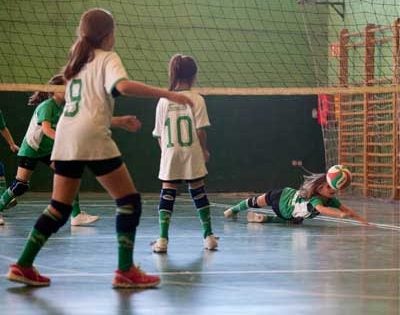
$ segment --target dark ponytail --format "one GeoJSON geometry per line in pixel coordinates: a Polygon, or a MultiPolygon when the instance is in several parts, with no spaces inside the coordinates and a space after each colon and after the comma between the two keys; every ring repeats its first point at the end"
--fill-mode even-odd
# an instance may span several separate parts
{"type": "Polygon", "coordinates": [[[86,39],[79,38],[72,47],[69,54],[69,59],[67,64],[64,69],[64,76],[68,81],[75,76],[82,69],[85,64],[93,59],[94,55],[94,49],[90,45],[86,39]]]}
{"type": "Polygon", "coordinates": [[[94,56],[94,50],[102,47],[104,40],[114,32],[114,21],[111,13],[103,9],[95,8],[96,9],[91,9],[82,14],[77,32],[78,38],[70,49],[69,58],[63,72],[65,79],[69,80],[81,71],[85,64],[93,60],[94,56]]]}
{"type": "MultiPolygon", "coordinates": [[[[37,91],[29,98],[28,105],[31,106],[35,106],[41,103],[45,100],[51,97],[52,97],[53,93],[51,92],[47,92],[37,91]]],[[[63,75],[59,74],[53,76],[48,82],[49,85],[64,85],[65,81],[63,75]]]]}
{"type": "Polygon", "coordinates": [[[169,67],[169,90],[172,91],[176,90],[176,89],[180,83],[187,83],[190,87],[193,83],[197,73],[197,66],[195,61],[193,57],[179,54],[175,54],[170,60],[169,67]]]}

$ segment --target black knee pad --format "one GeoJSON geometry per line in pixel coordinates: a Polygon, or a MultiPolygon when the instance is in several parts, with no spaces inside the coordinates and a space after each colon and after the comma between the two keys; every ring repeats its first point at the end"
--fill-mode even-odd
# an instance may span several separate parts
{"type": "Polygon", "coordinates": [[[176,196],[176,189],[162,189],[161,192],[160,197],[159,210],[166,210],[172,213],[176,196]]]}
{"type": "Polygon", "coordinates": [[[72,206],[59,202],[55,200],[51,200],[51,206],[55,209],[61,214],[60,218],[53,215],[50,211],[48,207],[44,210],[42,214],[38,219],[34,227],[36,229],[46,236],[50,236],[52,234],[57,232],[68,220],[72,211],[72,206]]]}
{"type": "Polygon", "coordinates": [[[29,190],[29,183],[18,179],[14,179],[12,183],[9,188],[13,195],[16,196],[20,196],[22,195],[29,190]]]}
{"type": "Polygon", "coordinates": [[[207,195],[204,186],[202,186],[195,189],[189,189],[189,191],[197,209],[203,208],[204,207],[209,206],[209,203],[207,195]]]}
{"type": "Polygon", "coordinates": [[[116,200],[117,209],[116,212],[116,229],[117,233],[130,233],[134,231],[139,224],[142,210],[141,197],[139,193],[135,193],[116,200]]]}
{"type": "Polygon", "coordinates": [[[257,203],[257,200],[258,196],[253,196],[255,197],[251,197],[247,199],[247,203],[249,207],[254,208],[260,208],[257,203]]]}

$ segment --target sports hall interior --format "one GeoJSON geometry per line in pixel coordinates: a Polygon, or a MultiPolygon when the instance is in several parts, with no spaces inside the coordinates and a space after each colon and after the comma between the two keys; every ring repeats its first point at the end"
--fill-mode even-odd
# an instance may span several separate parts
{"type": "MultiPolygon", "coordinates": [[[[213,230],[219,238],[218,251],[207,251],[202,248],[201,227],[186,186],[180,185],[170,228],[170,244],[167,254],[154,254],[149,244],[158,237],[159,166],[160,150],[152,135],[157,100],[120,97],[116,100],[115,115],[136,115],[142,122],[142,129],[135,133],[113,129],[113,135],[143,200],[143,212],[135,243],[135,262],[148,272],[160,275],[162,280],[159,288],[144,290],[113,290],[111,282],[116,265],[115,204],[89,172],[84,174],[80,191],[82,209],[102,218],[92,226],[72,227],[68,223],[48,241],[35,262],[40,271],[53,279],[50,288],[32,288],[6,281],[7,267],[16,260],[35,221],[50,200],[53,173],[43,165],[39,166],[30,183],[30,192],[19,199],[16,207],[5,212],[6,224],[0,228],[0,314],[75,314],[325,314],[400,314],[400,218],[399,125],[400,6],[394,0],[360,1],[283,0],[279,1],[185,0],[157,1],[62,1],[36,0],[32,1],[2,1],[0,15],[0,109],[17,144],[22,141],[34,109],[26,104],[37,84],[43,84],[64,65],[81,12],[93,6],[111,10],[117,22],[117,46],[131,79],[162,87],[167,87],[167,62],[177,52],[194,56],[199,64],[198,90],[204,96],[211,125],[206,131],[210,154],[206,187],[211,205],[213,230]],[[245,198],[276,188],[301,186],[304,174],[325,172],[332,164],[346,164],[353,173],[353,182],[347,190],[338,194],[339,199],[367,218],[372,226],[363,226],[351,219],[336,219],[320,216],[301,225],[248,223],[244,212],[236,221],[224,218],[223,211],[245,198]]],[[[18,160],[0,140],[0,160],[4,163],[8,184],[15,176],[18,160]]]]}

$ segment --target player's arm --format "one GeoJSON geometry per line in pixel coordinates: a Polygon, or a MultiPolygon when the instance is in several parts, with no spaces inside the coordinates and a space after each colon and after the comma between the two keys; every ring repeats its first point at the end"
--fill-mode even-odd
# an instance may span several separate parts
{"type": "Polygon", "coordinates": [[[210,155],[210,153],[207,148],[207,135],[206,131],[202,128],[198,128],[200,129],[197,129],[197,134],[199,139],[200,145],[202,149],[205,161],[208,162],[210,155]]]}
{"type": "Polygon", "coordinates": [[[115,87],[120,94],[127,96],[147,97],[160,98],[164,97],[170,100],[179,104],[186,104],[193,107],[193,101],[187,96],[182,93],[179,93],[151,86],[137,81],[127,80],[122,80],[117,83],[115,87]]]}
{"type": "Polygon", "coordinates": [[[54,140],[55,138],[55,129],[52,128],[51,122],[47,121],[42,121],[41,124],[42,129],[44,134],[48,137],[54,140]]]}
{"type": "Polygon", "coordinates": [[[14,140],[8,128],[6,126],[5,128],[0,130],[1,134],[8,144],[11,151],[15,153],[18,152],[19,148],[19,146],[15,144],[14,140]]]}
{"type": "Polygon", "coordinates": [[[336,208],[329,207],[318,204],[320,205],[316,205],[315,208],[320,214],[332,217],[341,218],[345,218],[346,216],[346,214],[338,209],[336,208]]]}
{"type": "Polygon", "coordinates": [[[141,128],[141,124],[140,120],[135,117],[137,116],[131,115],[125,115],[123,116],[116,116],[112,117],[111,123],[111,127],[123,129],[130,132],[135,132],[137,131],[141,128]]]}
{"type": "Polygon", "coordinates": [[[358,214],[352,209],[342,204],[339,208],[340,212],[344,213],[345,215],[345,217],[352,218],[358,221],[363,224],[368,225],[369,225],[368,221],[363,217],[358,214]]]}

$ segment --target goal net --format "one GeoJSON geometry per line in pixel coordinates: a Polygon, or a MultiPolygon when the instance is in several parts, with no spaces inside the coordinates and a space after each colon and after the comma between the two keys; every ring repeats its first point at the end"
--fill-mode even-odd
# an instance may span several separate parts
{"type": "Polygon", "coordinates": [[[102,7],[112,12],[117,24],[115,49],[120,55],[131,78],[146,83],[163,87],[167,86],[167,66],[169,58],[177,52],[194,56],[199,64],[198,88],[201,93],[209,95],[320,95],[320,113],[324,138],[327,167],[336,163],[348,164],[355,176],[352,188],[367,196],[399,198],[398,147],[399,36],[400,5],[394,0],[288,0],[276,1],[254,0],[112,0],[12,0],[0,0],[0,91],[31,91],[52,89],[43,84],[62,68],[67,59],[68,51],[75,38],[76,29],[81,13],[92,7],[102,7]]]}

